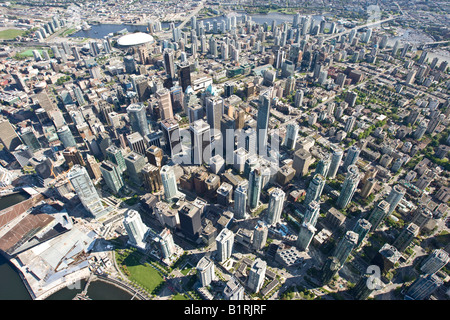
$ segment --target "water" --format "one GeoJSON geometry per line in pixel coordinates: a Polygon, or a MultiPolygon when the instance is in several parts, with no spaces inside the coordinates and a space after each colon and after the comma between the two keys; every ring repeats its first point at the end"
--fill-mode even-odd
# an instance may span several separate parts
{"type": "MultiPolygon", "coordinates": [[[[89,285],[87,293],[88,297],[93,300],[129,300],[133,297],[129,293],[115,286],[105,282],[101,281],[93,281],[89,285]]],[[[74,288],[72,289],[67,288],[67,287],[60,290],[47,298],[46,300],[72,300],[75,296],[83,291],[86,281],[82,280],[80,284],[79,289],[74,288]]]]}
{"type": "MultiPolygon", "coordinates": [[[[99,24],[97,25],[91,25],[91,30],[81,30],[71,35],[70,37],[80,37],[98,39],[102,39],[112,32],[113,34],[126,28],[130,33],[137,32],[148,32],[146,25],[137,25],[115,24],[99,24]]],[[[277,25],[285,22],[292,23],[294,15],[278,13],[270,13],[268,14],[254,14],[248,15],[254,22],[261,25],[267,22],[270,26],[274,20],[277,25]]],[[[197,21],[203,21],[203,23],[209,22],[212,24],[214,20],[224,23],[227,17],[221,16],[212,18],[200,19],[197,21]]],[[[233,13],[227,16],[237,16],[237,22],[244,20],[242,14],[233,13]]],[[[169,23],[165,22],[161,24],[163,29],[169,29],[169,23]]],[[[321,20],[323,16],[313,16],[313,19],[321,20]]],[[[179,26],[179,22],[174,25],[179,26]]]]}
{"type": "Polygon", "coordinates": [[[25,192],[18,192],[20,193],[16,193],[0,197],[0,211],[23,201],[31,197],[30,196],[29,194],[25,192]]]}
{"type": "Polygon", "coordinates": [[[17,271],[13,266],[9,264],[8,260],[1,255],[0,256],[0,300],[31,300],[31,297],[28,292],[17,271]]]}

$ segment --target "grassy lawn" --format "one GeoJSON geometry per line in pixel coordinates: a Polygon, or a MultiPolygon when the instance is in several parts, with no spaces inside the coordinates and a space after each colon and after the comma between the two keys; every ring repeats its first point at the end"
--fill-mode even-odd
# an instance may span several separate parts
{"type": "Polygon", "coordinates": [[[173,296],[172,299],[173,300],[189,300],[185,295],[181,294],[177,294],[173,296]]]}
{"type": "Polygon", "coordinates": [[[151,292],[157,287],[164,281],[163,277],[161,276],[159,272],[149,265],[144,265],[139,262],[141,255],[136,253],[132,253],[123,260],[122,264],[125,265],[130,274],[129,279],[135,281],[144,287],[150,292],[151,292]]]}
{"type": "Polygon", "coordinates": [[[17,36],[21,36],[25,31],[24,30],[16,29],[5,29],[7,30],[0,31],[0,39],[9,40],[16,38],[17,36]]]}
{"type": "MultiPolygon", "coordinates": [[[[20,57],[25,57],[23,58],[29,57],[33,57],[33,49],[30,49],[26,50],[20,53],[19,54],[20,57]]],[[[37,50],[41,55],[42,57],[43,51],[42,49],[41,49],[37,49],[37,50]]]]}
{"type": "Polygon", "coordinates": [[[182,274],[186,276],[192,269],[194,267],[188,263],[183,267],[183,269],[181,271],[182,274]]]}

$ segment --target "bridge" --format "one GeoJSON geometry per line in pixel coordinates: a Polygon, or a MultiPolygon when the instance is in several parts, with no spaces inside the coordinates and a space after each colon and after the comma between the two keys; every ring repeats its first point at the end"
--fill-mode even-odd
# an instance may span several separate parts
{"type": "Polygon", "coordinates": [[[386,19],[381,20],[368,23],[363,25],[357,26],[351,29],[346,30],[342,32],[331,35],[323,39],[326,41],[349,33],[353,30],[355,29],[356,30],[368,27],[377,26],[375,25],[380,25],[383,23],[400,18],[402,16],[400,15],[398,16],[393,16],[386,19]]]}

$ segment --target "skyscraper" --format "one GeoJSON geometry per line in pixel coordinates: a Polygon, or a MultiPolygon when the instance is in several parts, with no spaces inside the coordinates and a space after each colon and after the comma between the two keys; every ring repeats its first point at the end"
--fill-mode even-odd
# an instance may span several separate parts
{"type": "Polygon", "coordinates": [[[253,248],[256,250],[261,250],[266,244],[268,233],[268,228],[266,224],[265,224],[262,220],[258,221],[255,227],[253,237],[253,248]]]}
{"type": "Polygon", "coordinates": [[[165,199],[168,201],[178,196],[178,191],[176,179],[175,174],[173,170],[173,167],[165,165],[161,169],[161,178],[164,189],[164,191],[165,199]]]}
{"type": "Polygon", "coordinates": [[[223,262],[229,258],[231,257],[233,248],[234,240],[234,233],[230,230],[226,228],[225,228],[221,230],[216,239],[217,251],[217,257],[218,261],[223,262]]]}
{"type": "Polygon", "coordinates": [[[321,280],[323,284],[328,284],[331,280],[337,273],[340,269],[341,265],[339,261],[336,257],[332,256],[329,256],[323,265],[321,271],[321,280]]]}
{"type": "Polygon", "coordinates": [[[176,74],[174,60],[174,53],[173,49],[169,48],[166,48],[163,53],[164,64],[166,73],[168,74],[171,79],[174,79],[176,74]]]}
{"type": "Polygon", "coordinates": [[[203,120],[204,119],[200,119],[192,123],[191,123],[189,128],[191,136],[191,164],[196,165],[200,165],[204,163],[204,162],[208,162],[211,157],[211,138],[210,125],[203,120]]]}
{"type": "Polygon", "coordinates": [[[313,226],[317,226],[316,225],[320,210],[320,206],[318,202],[313,200],[306,206],[306,210],[304,215],[304,219],[303,222],[308,223],[309,223],[313,226]]]}
{"type": "Polygon", "coordinates": [[[122,153],[122,149],[117,147],[113,145],[110,145],[105,151],[107,160],[108,160],[117,165],[120,173],[123,173],[126,169],[126,165],[123,154],[122,153]]]}
{"type": "Polygon", "coordinates": [[[160,111],[161,120],[162,119],[174,118],[173,111],[172,103],[171,99],[170,90],[166,88],[161,88],[163,89],[158,90],[155,95],[158,100],[160,111]]]}
{"type": "Polygon", "coordinates": [[[144,241],[149,228],[143,223],[139,212],[130,209],[126,212],[125,217],[123,223],[126,230],[129,238],[128,242],[132,245],[140,248],[145,249],[146,244],[144,241]]]}
{"type": "Polygon", "coordinates": [[[348,149],[347,155],[345,159],[344,163],[342,167],[343,172],[346,172],[348,167],[352,165],[355,165],[360,153],[360,150],[355,144],[348,149]]]}
{"type": "Polygon", "coordinates": [[[260,194],[262,186],[262,177],[261,168],[257,167],[250,171],[249,178],[248,199],[248,207],[252,210],[256,209],[259,205],[260,194]]]}
{"type": "Polygon", "coordinates": [[[343,156],[343,152],[342,150],[338,148],[334,148],[331,158],[331,159],[330,167],[328,173],[327,178],[333,179],[335,178],[341,162],[343,156]]]}
{"type": "Polygon", "coordinates": [[[276,225],[280,221],[281,217],[281,214],[283,210],[283,206],[285,197],[285,193],[279,188],[277,188],[271,192],[269,201],[268,212],[268,224],[272,225],[276,225]]]}
{"type": "Polygon", "coordinates": [[[308,250],[309,246],[314,235],[317,229],[311,224],[307,222],[303,222],[301,226],[300,225],[300,229],[297,240],[297,246],[300,250],[304,251],[308,250]]]}
{"type": "Polygon", "coordinates": [[[59,139],[65,148],[74,147],[78,146],[77,145],[73,135],[68,126],[64,126],[60,128],[57,132],[59,139]]]}
{"type": "Polygon", "coordinates": [[[214,264],[212,260],[206,256],[203,256],[198,262],[196,267],[198,276],[200,280],[202,288],[210,285],[211,283],[215,278],[215,268],[214,264]]]}
{"type": "Polygon", "coordinates": [[[353,229],[353,230],[357,235],[358,233],[358,241],[356,245],[357,246],[359,246],[365,238],[369,232],[371,228],[372,225],[371,224],[368,220],[362,218],[358,220],[353,229]]]}
{"type": "Polygon", "coordinates": [[[146,109],[144,105],[142,104],[131,104],[126,109],[128,114],[132,129],[134,132],[138,132],[143,136],[149,135],[150,131],[149,126],[147,122],[146,109]]]}
{"type": "Polygon", "coordinates": [[[187,62],[180,64],[179,76],[181,85],[183,92],[185,92],[187,88],[187,87],[191,85],[191,77],[190,64],[187,62]]]}
{"type": "Polygon", "coordinates": [[[100,165],[100,169],[102,173],[102,175],[106,183],[109,188],[114,194],[118,194],[122,189],[124,187],[124,183],[121,172],[119,170],[118,166],[114,163],[113,163],[108,160],[106,160],[100,165]]]}
{"type": "Polygon", "coordinates": [[[245,219],[247,200],[247,195],[248,185],[246,184],[241,184],[236,187],[236,188],[234,192],[234,209],[235,219],[245,219]]]}
{"type": "Polygon", "coordinates": [[[380,224],[385,218],[388,215],[389,205],[385,200],[381,200],[373,209],[368,217],[367,221],[371,224],[371,228],[370,231],[373,231],[377,229],[380,224]]]}
{"type": "Polygon", "coordinates": [[[427,300],[434,291],[443,284],[443,280],[435,274],[428,274],[426,275],[421,275],[408,289],[405,294],[405,300],[427,300]]]}
{"type": "Polygon", "coordinates": [[[269,118],[270,114],[271,100],[269,92],[267,92],[260,96],[260,102],[258,110],[257,123],[256,127],[257,133],[256,131],[257,137],[257,153],[260,155],[266,155],[267,151],[268,130],[268,126],[269,118]]]}
{"type": "Polygon", "coordinates": [[[301,177],[305,176],[308,172],[310,164],[313,162],[313,158],[310,152],[302,148],[300,149],[299,149],[294,153],[294,157],[292,166],[295,170],[296,172],[295,174],[298,178],[299,176],[301,177]]]}
{"type": "Polygon", "coordinates": [[[15,150],[17,146],[21,145],[21,141],[19,137],[8,119],[3,119],[1,120],[0,121],[0,140],[1,142],[9,152],[11,152],[15,150]]]}
{"type": "Polygon", "coordinates": [[[423,273],[428,274],[433,274],[437,272],[441,269],[450,261],[449,256],[449,255],[445,250],[441,249],[435,249],[424,261],[420,269],[423,273]]]}
{"type": "Polygon", "coordinates": [[[285,146],[290,150],[294,149],[298,137],[298,133],[299,127],[298,125],[294,123],[295,124],[288,124],[286,127],[286,136],[283,145],[285,146]]]}
{"type": "Polygon", "coordinates": [[[189,202],[185,202],[183,206],[178,210],[178,215],[180,219],[180,227],[181,231],[184,235],[184,236],[193,241],[197,241],[198,238],[202,229],[201,212],[200,207],[197,206],[189,202]]]}
{"type": "Polygon", "coordinates": [[[348,206],[356,190],[360,179],[359,171],[356,165],[352,165],[348,167],[348,171],[345,179],[339,196],[336,202],[337,206],[342,209],[348,206]]]}
{"type": "Polygon", "coordinates": [[[390,192],[386,199],[386,201],[389,205],[388,215],[390,215],[396,208],[398,204],[406,193],[406,189],[402,186],[398,184],[392,187],[391,192],[390,192]]]}
{"type": "Polygon", "coordinates": [[[175,245],[171,231],[167,228],[164,228],[161,232],[155,239],[158,243],[162,254],[162,258],[164,259],[168,259],[169,258],[174,254],[176,249],[175,245]]]}
{"type": "Polygon", "coordinates": [[[147,163],[141,170],[143,185],[144,183],[144,187],[147,192],[155,192],[160,190],[162,186],[162,179],[158,167],[150,163],[147,163]]]}
{"type": "Polygon", "coordinates": [[[319,174],[315,174],[313,178],[310,182],[307,190],[304,202],[305,205],[307,205],[313,201],[315,201],[319,202],[320,200],[321,195],[326,182],[324,177],[323,176],[319,174]]]}
{"type": "Polygon", "coordinates": [[[221,124],[221,120],[223,116],[224,112],[224,102],[222,98],[218,96],[213,96],[206,98],[206,110],[207,122],[213,132],[212,133],[215,137],[221,132],[220,128],[221,124]]]}
{"type": "Polygon", "coordinates": [[[234,276],[232,276],[228,282],[227,282],[223,292],[226,300],[244,300],[244,288],[234,276]]]}
{"type": "Polygon", "coordinates": [[[261,289],[264,282],[267,265],[267,263],[261,259],[260,258],[256,258],[250,269],[248,278],[248,282],[247,284],[249,288],[249,289],[256,293],[261,289]]]}
{"type": "Polygon", "coordinates": [[[166,118],[168,119],[161,120],[160,124],[164,137],[166,141],[166,150],[171,157],[182,152],[182,148],[181,144],[179,124],[175,119],[171,118],[166,118]]]}
{"type": "Polygon", "coordinates": [[[318,162],[315,170],[314,175],[320,174],[323,178],[327,178],[331,163],[331,157],[329,153],[326,153],[318,162]]]}
{"type": "Polygon", "coordinates": [[[351,252],[356,246],[358,241],[358,234],[352,231],[347,231],[343,238],[340,241],[336,247],[333,257],[334,255],[338,260],[341,266],[345,263],[351,252]]]}
{"type": "Polygon", "coordinates": [[[142,185],[143,181],[142,176],[142,170],[145,165],[147,161],[146,157],[140,154],[134,152],[130,152],[125,158],[125,162],[127,167],[127,172],[132,182],[139,186],[142,185]]]}
{"type": "Polygon", "coordinates": [[[85,168],[79,165],[74,165],[68,173],[68,178],[85,209],[91,213],[95,218],[99,218],[101,216],[106,213],[106,211],[102,204],[101,200],[87,172],[85,168]]]}
{"type": "Polygon", "coordinates": [[[419,234],[419,228],[416,224],[412,223],[411,223],[404,227],[404,228],[395,240],[394,239],[393,246],[395,247],[401,252],[405,251],[407,247],[411,244],[412,240],[419,234]]]}

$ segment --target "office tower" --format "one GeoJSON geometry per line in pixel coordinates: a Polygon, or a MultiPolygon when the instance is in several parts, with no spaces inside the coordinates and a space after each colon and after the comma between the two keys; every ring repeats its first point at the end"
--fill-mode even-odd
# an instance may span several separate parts
{"type": "Polygon", "coordinates": [[[221,230],[216,239],[217,253],[217,260],[221,262],[223,262],[230,258],[232,254],[233,247],[234,241],[234,233],[230,230],[226,228],[225,228],[221,230]]]}
{"type": "Polygon", "coordinates": [[[85,166],[85,163],[80,152],[76,148],[72,147],[64,150],[62,154],[64,158],[67,165],[67,166],[71,167],[75,165],[85,166]]]}
{"type": "Polygon", "coordinates": [[[262,185],[262,173],[261,168],[257,167],[250,171],[249,176],[248,200],[248,205],[250,209],[251,210],[252,210],[256,209],[259,205],[260,193],[261,193],[262,185]]]}
{"type": "Polygon", "coordinates": [[[433,112],[431,115],[426,131],[426,133],[433,134],[441,122],[445,120],[446,116],[438,111],[436,109],[436,112],[433,112]]]}
{"type": "Polygon", "coordinates": [[[208,163],[211,156],[211,138],[210,125],[201,119],[190,124],[189,128],[191,137],[191,164],[196,165],[200,165],[204,163],[208,163]]]}
{"type": "Polygon", "coordinates": [[[267,265],[267,263],[261,259],[260,258],[256,258],[250,269],[249,273],[247,286],[248,286],[250,290],[256,293],[261,289],[264,282],[267,265]]]}
{"type": "Polygon", "coordinates": [[[345,73],[341,72],[342,73],[339,73],[336,79],[336,84],[342,89],[344,87],[345,83],[347,77],[345,73]]]}
{"type": "Polygon", "coordinates": [[[155,237],[155,241],[159,244],[159,248],[161,251],[161,255],[163,259],[168,259],[174,254],[176,249],[172,234],[168,228],[164,228],[164,230],[162,230],[160,234],[155,237]]]}
{"type": "Polygon", "coordinates": [[[356,284],[351,290],[352,294],[356,301],[357,300],[366,300],[374,290],[374,288],[373,287],[369,287],[368,283],[370,282],[373,276],[372,274],[366,273],[362,275],[360,279],[356,284]]]}
{"type": "Polygon", "coordinates": [[[260,250],[265,247],[267,240],[268,232],[268,228],[266,224],[262,221],[260,221],[262,220],[258,221],[254,229],[253,238],[253,248],[256,250],[260,250]]]}
{"type": "Polygon", "coordinates": [[[155,95],[158,100],[159,107],[160,111],[160,115],[161,119],[175,118],[174,117],[173,112],[173,108],[171,99],[170,90],[166,88],[161,88],[163,89],[158,90],[155,95]]]}
{"type": "Polygon", "coordinates": [[[220,128],[221,120],[223,116],[224,112],[224,102],[222,98],[218,96],[213,96],[206,98],[206,112],[207,122],[213,132],[212,133],[213,136],[217,136],[220,132],[220,128]]]}
{"type": "Polygon", "coordinates": [[[20,133],[20,137],[23,142],[29,147],[32,152],[35,152],[41,149],[41,145],[36,137],[33,127],[26,127],[21,129],[20,133]]]}
{"type": "Polygon", "coordinates": [[[398,185],[393,186],[390,193],[389,194],[386,199],[386,201],[389,205],[388,215],[392,214],[392,213],[396,208],[398,204],[406,193],[406,189],[402,186],[400,184],[396,184],[398,185]]]}
{"type": "Polygon", "coordinates": [[[357,246],[359,246],[365,238],[369,232],[372,226],[372,225],[368,220],[361,218],[356,223],[353,229],[353,233],[354,231],[357,235],[358,233],[358,241],[356,245],[357,246]]]}
{"type": "Polygon", "coordinates": [[[178,196],[179,192],[178,192],[176,179],[173,167],[165,165],[161,169],[161,178],[164,189],[164,191],[165,199],[168,201],[178,196]]]}
{"type": "Polygon", "coordinates": [[[232,276],[228,281],[225,286],[223,294],[224,294],[225,300],[244,300],[244,288],[234,276],[232,276]]]}
{"type": "Polygon", "coordinates": [[[325,179],[325,177],[327,177],[331,163],[331,157],[329,153],[327,153],[318,161],[314,174],[315,175],[319,174],[320,175],[325,179]]]}
{"type": "Polygon", "coordinates": [[[296,244],[299,249],[303,251],[307,251],[317,229],[310,223],[304,221],[300,227],[300,230],[298,236],[296,244]]]}
{"type": "Polygon", "coordinates": [[[184,236],[193,241],[196,241],[198,238],[202,229],[201,220],[201,209],[197,206],[189,202],[185,202],[183,206],[178,210],[179,219],[180,221],[180,227],[181,231],[184,235],[184,236]]]}
{"type": "Polygon", "coordinates": [[[160,124],[166,143],[166,149],[170,158],[183,151],[182,150],[180,135],[180,132],[178,123],[175,119],[171,118],[166,118],[168,119],[161,120],[160,124]]]}
{"type": "MultiPolygon", "coordinates": [[[[227,164],[233,163],[233,156],[235,145],[235,120],[226,114],[223,114],[220,121],[221,139],[222,146],[223,156],[227,164]]],[[[219,144],[216,148],[221,146],[219,144]]]]}
{"type": "Polygon", "coordinates": [[[189,63],[187,62],[180,64],[179,75],[180,82],[183,92],[185,92],[187,88],[187,87],[191,85],[191,67],[189,63]]]}
{"type": "Polygon", "coordinates": [[[152,145],[147,149],[146,150],[146,154],[148,161],[148,162],[157,167],[160,168],[162,164],[163,154],[163,153],[162,149],[154,145],[152,145]]]}
{"type": "Polygon", "coordinates": [[[414,139],[419,140],[421,139],[426,132],[429,125],[429,121],[425,119],[423,119],[418,125],[417,129],[413,132],[414,139]]]}
{"type": "Polygon", "coordinates": [[[333,179],[335,178],[341,162],[343,156],[343,152],[341,149],[337,148],[335,148],[332,153],[330,167],[328,173],[327,178],[333,179]]]}
{"type": "Polygon", "coordinates": [[[268,210],[268,224],[273,225],[275,225],[280,222],[282,212],[285,198],[285,193],[279,188],[277,188],[271,192],[270,195],[268,210]]]}
{"type": "Polygon", "coordinates": [[[348,167],[348,171],[345,179],[339,196],[336,202],[337,206],[342,209],[346,208],[349,204],[357,188],[360,178],[359,171],[356,165],[352,165],[348,167]]]}
{"type": "Polygon", "coordinates": [[[236,188],[234,192],[234,209],[235,219],[245,219],[246,210],[247,198],[247,191],[248,189],[246,184],[241,184],[236,187],[236,188]]]}
{"type": "Polygon", "coordinates": [[[127,169],[126,171],[132,182],[139,186],[142,184],[142,178],[141,174],[142,170],[146,163],[146,158],[141,154],[136,153],[134,152],[130,152],[125,158],[125,162],[127,169]]]}
{"type": "Polygon", "coordinates": [[[256,156],[257,148],[257,137],[255,129],[250,127],[244,130],[243,134],[237,134],[238,142],[238,146],[242,146],[242,138],[244,142],[244,147],[249,157],[254,156],[256,156]]]}
{"type": "Polygon", "coordinates": [[[348,167],[352,165],[355,165],[358,159],[360,152],[360,150],[355,144],[348,149],[346,158],[342,167],[343,172],[346,172],[348,167]]]}
{"type": "Polygon", "coordinates": [[[371,225],[371,230],[369,231],[375,231],[383,220],[387,217],[389,208],[389,203],[384,200],[382,200],[376,205],[378,206],[374,207],[367,219],[371,225]]]}
{"type": "Polygon", "coordinates": [[[166,73],[168,74],[171,79],[174,79],[176,74],[174,60],[174,50],[170,48],[166,48],[163,53],[164,65],[166,73]]]}
{"type": "Polygon", "coordinates": [[[296,108],[298,108],[302,107],[303,102],[303,98],[304,94],[303,90],[298,90],[295,95],[294,103],[296,108]]]}
{"type": "Polygon", "coordinates": [[[326,182],[324,177],[323,176],[319,174],[315,174],[313,178],[310,182],[307,190],[304,202],[305,205],[307,205],[313,201],[315,201],[319,202],[320,200],[321,195],[326,182]]]}
{"type": "Polygon", "coordinates": [[[411,223],[406,226],[398,236],[393,243],[393,246],[397,248],[399,252],[403,252],[411,243],[414,238],[418,235],[420,230],[418,226],[413,223],[411,223]]]}
{"type": "Polygon", "coordinates": [[[124,172],[126,169],[126,165],[124,157],[121,148],[117,148],[116,146],[112,145],[105,150],[107,160],[108,160],[117,165],[120,173],[124,172]]]}
{"type": "Polygon", "coordinates": [[[217,175],[223,172],[225,168],[225,161],[221,155],[217,154],[211,158],[210,164],[210,168],[211,172],[217,175]]]}
{"type": "Polygon", "coordinates": [[[65,148],[74,147],[78,146],[77,145],[73,135],[68,126],[64,126],[60,128],[57,132],[59,139],[65,148]]]}
{"type": "Polygon", "coordinates": [[[173,86],[170,88],[170,92],[172,105],[172,109],[178,111],[179,111],[183,110],[184,96],[183,92],[182,87],[178,85],[178,82],[175,82],[173,86]]]}
{"type": "Polygon", "coordinates": [[[133,131],[141,133],[142,136],[147,136],[150,132],[150,130],[147,121],[146,111],[146,107],[142,104],[132,104],[127,107],[127,114],[128,114],[131,125],[133,131]]]}
{"type": "Polygon", "coordinates": [[[148,164],[145,164],[141,171],[143,184],[144,184],[144,187],[147,192],[152,192],[152,193],[160,190],[162,186],[162,181],[160,173],[158,167],[150,163],[146,163],[148,164]]]}
{"type": "Polygon", "coordinates": [[[136,64],[135,59],[131,56],[125,56],[123,59],[125,70],[126,73],[128,74],[132,74],[136,73],[137,67],[136,69],[136,64]]]}
{"type": "Polygon", "coordinates": [[[295,124],[288,124],[286,127],[286,136],[283,145],[287,147],[290,150],[295,149],[295,145],[298,137],[299,126],[298,125],[294,123],[295,124]]]}
{"type": "Polygon", "coordinates": [[[345,263],[351,252],[356,246],[358,241],[358,234],[352,231],[347,231],[343,238],[340,241],[336,247],[336,248],[333,255],[337,258],[341,266],[345,263]]]}
{"type": "Polygon", "coordinates": [[[365,199],[366,198],[371,194],[375,187],[377,181],[375,178],[369,177],[365,182],[361,191],[360,196],[365,199]]]}
{"type": "Polygon", "coordinates": [[[336,257],[332,256],[329,256],[323,265],[321,271],[321,280],[323,284],[328,284],[338,272],[340,270],[341,266],[340,262],[339,261],[336,257]]]}
{"type": "Polygon", "coordinates": [[[86,157],[86,168],[90,178],[96,181],[102,177],[99,164],[96,160],[95,157],[89,154],[87,154],[86,157]]]}
{"type": "Polygon", "coordinates": [[[356,123],[356,117],[352,116],[349,116],[347,120],[345,125],[344,130],[347,133],[351,133],[349,132],[353,131],[355,123],[356,123]]]}
{"type": "Polygon", "coordinates": [[[120,172],[118,167],[116,164],[106,160],[100,165],[100,169],[102,173],[102,175],[108,187],[113,193],[117,195],[123,189],[124,185],[124,183],[121,172],[120,172]]]}
{"type": "Polygon", "coordinates": [[[206,287],[210,285],[211,283],[215,278],[215,267],[213,262],[209,257],[205,256],[203,256],[199,261],[196,266],[198,278],[199,278],[201,283],[201,287],[206,287]]]}
{"type": "Polygon", "coordinates": [[[67,176],[80,200],[86,210],[92,214],[96,219],[106,213],[106,211],[102,204],[101,200],[87,172],[85,168],[79,165],[74,165],[70,170],[67,176]]]}
{"type": "Polygon", "coordinates": [[[124,226],[129,238],[128,243],[136,247],[143,249],[145,249],[146,245],[145,240],[146,235],[149,230],[149,228],[143,223],[139,212],[130,209],[126,212],[125,217],[123,221],[124,226]]]}
{"type": "Polygon", "coordinates": [[[408,289],[405,294],[405,300],[425,300],[429,299],[430,295],[434,293],[434,291],[444,283],[442,279],[435,274],[429,274],[425,275],[421,275],[408,289]]]}
{"type": "Polygon", "coordinates": [[[312,156],[310,152],[302,148],[300,148],[294,153],[294,157],[292,167],[295,169],[297,178],[298,176],[302,177],[306,175],[307,175],[309,168],[310,164],[312,163],[314,158],[312,156]]]}
{"type": "Polygon", "coordinates": [[[269,93],[266,93],[260,96],[260,101],[258,110],[256,130],[257,138],[257,151],[258,155],[266,155],[267,151],[267,144],[268,136],[267,138],[268,130],[268,125],[270,113],[271,101],[269,93]]]}
{"type": "Polygon", "coordinates": [[[126,138],[128,145],[132,151],[139,153],[144,155],[145,153],[146,148],[146,144],[143,137],[142,136],[139,132],[134,132],[134,133],[127,135],[126,138]]]}
{"type": "Polygon", "coordinates": [[[313,226],[316,226],[317,220],[319,216],[320,211],[320,207],[319,203],[315,201],[311,201],[306,207],[305,209],[306,209],[303,222],[308,223],[309,223],[313,226]]]}
{"type": "Polygon", "coordinates": [[[444,267],[449,261],[449,254],[445,251],[442,249],[435,249],[424,261],[420,269],[423,273],[428,274],[434,274],[444,267]]]}

